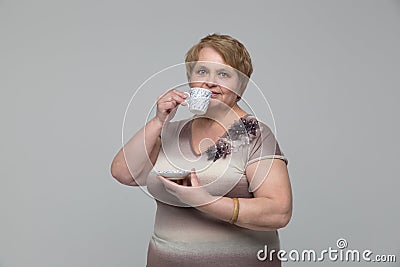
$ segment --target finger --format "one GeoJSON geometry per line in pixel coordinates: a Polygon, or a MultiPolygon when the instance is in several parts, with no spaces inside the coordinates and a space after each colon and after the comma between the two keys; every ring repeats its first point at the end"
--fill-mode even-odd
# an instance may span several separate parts
{"type": "Polygon", "coordinates": [[[177,183],[170,180],[162,176],[157,176],[162,183],[167,187],[174,191],[180,187],[182,186],[177,184],[177,183]]]}
{"type": "Polygon", "coordinates": [[[160,103],[158,107],[161,110],[171,110],[177,107],[177,106],[176,102],[167,102],[163,103],[160,103]]]}
{"type": "Polygon", "coordinates": [[[187,98],[187,94],[178,90],[174,89],[173,91],[172,89],[172,92],[179,96],[181,98],[186,99],[187,98]]]}
{"type": "Polygon", "coordinates": [[[182,102],[187,98],[187,94],[183,92],[181,92],[175,89],[173,89],[166,92],[159,96],[157,100],[162,100],[166,101],[171,100],[171,98],[175,99],[177,101],[182,102]]]}
{"type": "Polygon", "coordinates": [[[164,97],[158,100],[158,104],[174,103],[176,103],[177,102],[173,96],[168,96],[164,97]]]}
{"type": "Polygon", "coordinates": [[[164,99],[165,98],[169,96],[174,90],[175,89],[171,89],[171,90],[165,92],[160,95],[157,99],[158,100],[164,99]]]}
{"type": "Polygon", "coordinates": [[[177,107],[175,107],[175,108],[167,110],[166,113],[167,111],[167,117],[168,119],[172,119],[175,115],[177,110],[177,107]]]}
{"type": "Polygon", "coordinates": [[[191,185],[194,187],[199,187],[200,185],[195,169],[193,168],[191,171],[191,177],[190,175],[191,181],[191,185]]]}
{"type": "Polygon", "coordinates": [[[176,95],[171,95],[171,100],[173,100],[177,102],[179,104],[183,103],[185,100],[185,98],[184,98],[179,95],[175,94],[176,95]]]}

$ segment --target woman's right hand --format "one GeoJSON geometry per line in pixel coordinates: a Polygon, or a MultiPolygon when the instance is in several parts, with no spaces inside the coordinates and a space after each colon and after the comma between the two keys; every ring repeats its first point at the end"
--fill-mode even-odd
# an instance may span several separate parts
{"type": "Polygon", "coordinates": [[[187,97],[187,95],[186,94],[175,89],[171,89],[173,90],[170,90],[158,97],[157,102],[157,106],[156,117],[160,122],[164,123],[170,121],[174,116],[179,105],[181,104],[185,104],[184,102],[187,97]]]}

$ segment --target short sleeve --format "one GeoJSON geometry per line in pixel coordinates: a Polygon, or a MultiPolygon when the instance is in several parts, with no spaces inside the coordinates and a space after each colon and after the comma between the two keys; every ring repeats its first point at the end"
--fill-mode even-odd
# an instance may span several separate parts
{"type": "Polygon", "coordinates": [[[265,159],[270,159],[275,158],[284,160],[287,165],[288,161],[284,154],[281,150],[277,141],[273,133],[269,127],[265,124],[259,121],[259,128],[255,137],[250,143],[249,158],[248,156],[247,166],[255,162],[265,159]]]}

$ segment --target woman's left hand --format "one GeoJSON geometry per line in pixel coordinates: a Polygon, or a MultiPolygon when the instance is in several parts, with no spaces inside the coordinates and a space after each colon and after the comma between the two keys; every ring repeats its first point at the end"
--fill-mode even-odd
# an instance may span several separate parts
{"type": "Polygon", "coordinates": [[[189,178],[183,180],[181,184],[176,183],[170,180],[169,180],[162,176],[157,176],[164,185],[167,191],[178,198],[182,202],[193,207],[205,205],[210,203],[216,200],[217,198],[208,193],[200,184],[198,178],[194,169],[193,168],[189,178]],[[190,184],[189,182],[187,179],[190,179],[190,184]]]}

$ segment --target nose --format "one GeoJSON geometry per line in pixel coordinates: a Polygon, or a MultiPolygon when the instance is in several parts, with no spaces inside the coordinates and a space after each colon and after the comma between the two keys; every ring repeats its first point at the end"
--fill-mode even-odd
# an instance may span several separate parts
{"type": "Polygon", "coordinates": [[[217,87],[217,84],[213,82],[209,81],[205,82],[204,83],[204,84],[207,89],[211,89],[217,87]]]}
{"type": "Polygon", "coordinates": [[[215,75],[211,74],[206,78],[208,79],[204,80],[204,86],[208,89],[209,89],[213,88],[217,86],[216,79],[215,75]]]}

